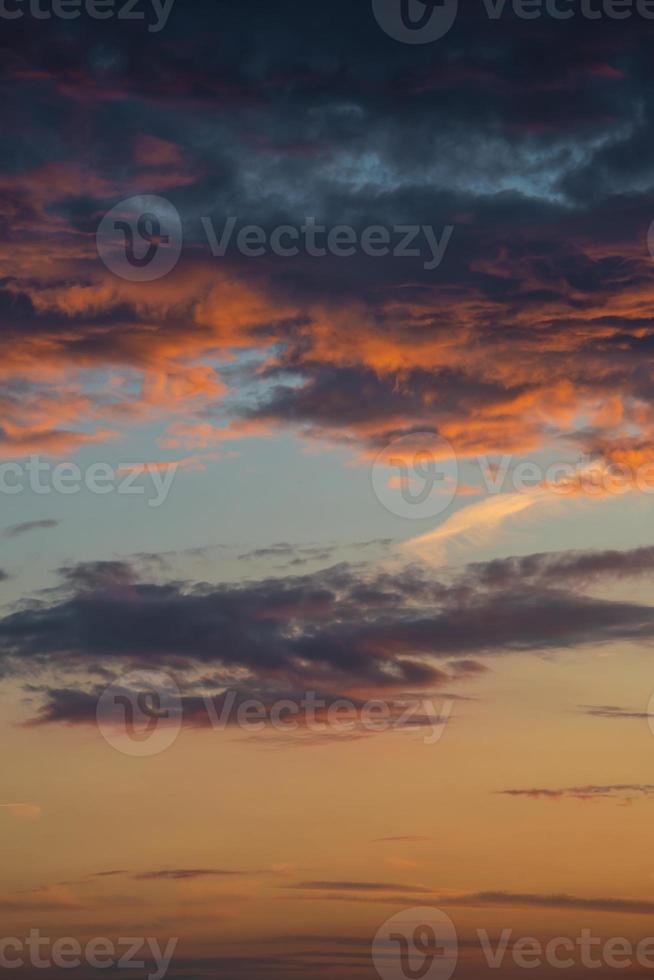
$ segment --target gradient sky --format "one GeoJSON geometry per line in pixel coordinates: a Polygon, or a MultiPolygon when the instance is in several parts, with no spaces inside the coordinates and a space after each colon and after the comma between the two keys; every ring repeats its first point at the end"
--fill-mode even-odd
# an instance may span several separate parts
{"type": "MultiPolygon", "coordinates": [[[[4,755],[0,810],[0,936],[149,937],[179,939],[170,978],[373,980],[372,939],[387,918],[407,908],[434,906],[450,914],[461,941],[456,977],[477,977],[487,969],[475,943],[476,930],[546,939],[591,929],[604,939],[654,936],[654,751],[651,652],[654,635],[654,266],[647,239],[654,213],[654,24],[641,16],[556,19],[487,16],[482,3],[464,2],[452,30],[433,44],[404,44],[384,34],[367,0],[318,4],[177,0],[163,29],[123,20],[1,20],[0,293],[0,465],[42,463],[141,469],[142,494],[0,492],[0,718],[4,755]],[[328,227],[452,226],[452,236],[438,269],[424,269],[424,257],[211,255],[201,218],[221,229],[229,217],[267,230],[315,219],[328,227]],[[102,262],[95,236],[106,212],[142,195],[160,195],[180,213],[184,243],[173,271],[155,281],[129,282],[102,262]],[[179,737],[163,752],[138,758],[119,751],[97,726],[98,698],[137,669],[171,677],[182,695],[179,737]],[[212,729],[203,698],[218,706],[226,691],[270,705],[314,693],[355,703],[356,730],[299,731],[212,729]],[[423,488],[414,455],[426,447],[448,474],[425,517],[403,502],[397,460],[408,463],[412,490],[423,488]],[[419,702],[423,722],[372,733],[361,725],[361,706],[370,699],[419,702]],[[151,477],[169,469],[173,483],[159,507],[151,477]],[[527,462],[543,474],[521,489],[512,475],[527,462]],[[487,465],[507,471],[499,492],[489,491],[487,465]],[[434,742],[424,704],[445,722],[434,742]],[[552,464],[569,464],[569,481],[547,475],[552,464]]],[[[148,971],[110,970],[104,976],[146,976],[148,971]]]]}

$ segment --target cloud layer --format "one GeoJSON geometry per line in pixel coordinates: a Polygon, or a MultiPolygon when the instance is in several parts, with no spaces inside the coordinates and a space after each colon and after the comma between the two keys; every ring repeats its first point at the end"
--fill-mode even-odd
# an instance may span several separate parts
{"type": "Polygon", "coordinates": [[[62,587],[0,618],[0,663],[5,674],[23,676],[49,670],[69,679],[79,673],[99,676],[103,682],[87,689],[69,685],[31,686],[35,695],[43,695],[40,720],[91,723],[103,683],[128,668],[166,668],[196,688],[185,691],[183,704],[188,724],[207,724],[206,706],[196,685],[203,684],[218,711],[227,687],[234,686],[241,700],[253,695],[263,696],[264,703],[308,689],[337,693],[442,689],[455,681],[476,676],[483,667],[479,659],[512,652],[535,653],[617,641],[644,641],[654,636],[654,609],[649,605],[592,596],[588,585],[613,583],[628,576],[642,579],[652,575],[652,548],[626,552],[575,552],[542,554],[481,563],[438,577],[425,566],[406,566],[391,573],[372,566],[342,564],[310,575],[262,580],[239,585],[186,582],[154,583],[140,580],[131,564],[116,562],[82,564],[61,569],[62,587]]]}

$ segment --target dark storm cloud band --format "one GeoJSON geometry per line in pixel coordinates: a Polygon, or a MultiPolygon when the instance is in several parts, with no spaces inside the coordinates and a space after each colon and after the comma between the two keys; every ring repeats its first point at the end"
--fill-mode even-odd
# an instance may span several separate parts
{"type": "MultiPolygon", "coordinates": [[[[463,573],[439,580],[423,568],[409,567],[392,575],[361,566],[342,565],[310,575],[223,586],[193,583],[156,584],[139,581],[130,565],[116,562],[81,565],[62,570],[63,584],[56,598],[37,601],[0,619],[0,663],[5,674],[26,675],[40,669],[115,673],[117,666],[164,667],[180,673],[211,667],[221,672],[223,689],[234,670],[246,675],[239,702],[263,683],[294,692],[311,687],[331,692],[442,688],[457,677],[474,676],[479,667],[474,657],[572,648],[583,644],[646,640],[654,636],[654,609],[649,606],[592,597],[583,592],[589,581],[614,581],[625,574],[652,575],[650,549],[628,552],[589,552],[545,554],[469,566],[463,573]]],[[[50,686],[42,706],[41,721],[88,723],[95,711],[97,692],[71,687],[50,686]]],[[[190,695],[185,701],[188,724],[206,725],[206,704],[190,695]]]]}
{"type": "Polygon", "coordinates": [[[11,457],[39,449],[61,454],[112,437],[113,429],[155,418],[170,421],[169,439],[221,441],[225,387],[215,362],[234,348],[256,351],[267,361],[264,371],[234,381],[260,382],[256,395],[229,410],[262,431],[288,427],[369,448],[419,425],[437,429],[462,452],[531,451],[558,435],[610,458],[639,451],[649,458],[651,393],[642,358],[651,345],[646,236],[652,186],[650,103],[637,94],[651,84],[651,64],[640,21],[565,21],[507,19],[492,25],[483,10],[460,9],[456,44],[411,48],[391,42],[375,24],[369,5],[331,4],[329,14],[254,1],[248,15],[233,5],[190,2],[173,11],[177,44],[147,45],[137,32],[124,46],[119,22],[75,21],[78,43],[65,43],[45,25],[16,21],[2,72],[25,111],[7,115],[5,168],[0,165],[0,218],[7,230],[7,274],[0,286],[0,317],[8,353],[0,449],[11,457]],[[101,267],[91,245],[101,216],[128,194],[166,194],[192,230],[208,214],[274,228],[310,213],[333,225],[454,224],[458,228],[436,277],[407,260],[359,256],[226,258],[222,274],[193,247],[164,289],[121,283],[101,267]],[[52,136],[46,123],[55,110],[73,133],[90,105],[100,113],[92,139],[93,173],[52,136]],[[108,365],[144,376],[140,393],[121,400],[70,375],[108,365]],[[211,53],[197,40],[196,23],[221,40],[211,53]],[[559,61],[555,79],[543,53],[554,45],[559,61]],[[589,422],[584,432],[571,431],[570,420],[582,414],[589,422]],[[80,423],[88,417],[103,423],[90,433],[80,423]],[[44,273],[43,253],[54,257],[44,273]]]}

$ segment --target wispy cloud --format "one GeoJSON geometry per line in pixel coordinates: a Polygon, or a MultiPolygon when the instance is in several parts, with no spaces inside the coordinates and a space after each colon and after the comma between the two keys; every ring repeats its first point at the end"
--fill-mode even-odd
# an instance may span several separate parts
{"type": "Polygon", "coordinates": [[[629,709],[617,706],[588,706],[582,705],[580,708],[580,713],[591,717],[615,720],[649,720],[654,721],[654,713],[650,713],[646,710],[629,709]]]}
{"type": "Polygon", "coordinates": [[[4,538],[13,539],[36,530],[40,530],[53,529],[59,526],[59,521],[52,519],[44,519],[40,520],[35,520],[16,524],[9,526],[3,530],[2,535],[4,538]]]}
{"type": "Polygon", "coordinates": [[[404,836],[394,836],[374,839],[371,843],[411,843],[426,842],[432,840],[432,838],[422,836],[406,835],[404,836]]]}
{"type": "Polygon", "coordinates": [[[419,886],[385,882],[316,880],[318,881],[305,881],[286,887],[296,890],[340,892],[390,892],[422,894],[428,894],[433,893],[431,889],[419,886]]]}
{"type": "Polygon", "coordinates": [[[646,799],[654,796],[654,784],[616,784],[612,785],[585,785],[561,788],[544,788],[510,789],[498,791],[498,795],[520,798],[541,799],[556,801],[570,799],[584,802],[595,800],[614,800],[623,803],[629,803],[636,799],[646,799]]]}
{"type": "Polygon", "coordinates": [[[406,541],[401,546],[402,550],[415,554],[424,560],[443,561],[446,555],[444,545],[449,541],[460,538],[478,543],[485,540],[509,518],[525,511],[543,500],[543,495],[535,493],[527,494],[515,493],[489,497],[458,511],[448,518],[436,529],[406,541]]]}

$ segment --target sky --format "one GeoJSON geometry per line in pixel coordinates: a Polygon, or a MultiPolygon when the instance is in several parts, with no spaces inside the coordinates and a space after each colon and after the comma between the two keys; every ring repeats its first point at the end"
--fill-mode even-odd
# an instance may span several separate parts
{"type": "Polygon", "coordinates": [[[654,864],[649,856],[654,799],[654,366],[654,4],[624,0],[505,1],[335,0],[328,4],[210,0],[6,0],[0,6],[0,232],[0,752],[0,969],[31,980],[43,976],[248,980],[478,980],[480,975],[648,975],[654,968],[654,864]],[[143,954],[122,963],[128,936],[143,954]],[[28,937],[42,937],[40,964],[28,937]]]}

